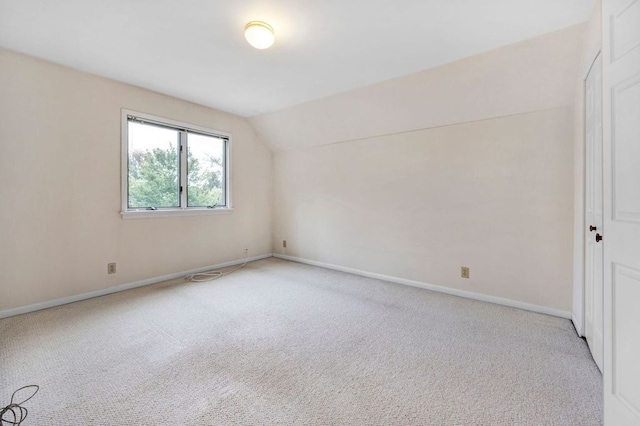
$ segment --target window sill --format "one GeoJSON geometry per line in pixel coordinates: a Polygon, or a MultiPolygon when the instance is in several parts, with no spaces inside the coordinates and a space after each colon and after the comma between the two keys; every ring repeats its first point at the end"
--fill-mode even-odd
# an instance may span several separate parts
{"type": "Polygon", "coordinates": [[[122,211],[121,214],[122,219],[131,219],[154,218],[166,217],[185,216],[217,215],[224,214],[230,214],[233,212],[233,208],[217,208],[213,209],[203,208],[190,208],[188,209],[170,209],[148,210],[132,210],[122,211]]]}

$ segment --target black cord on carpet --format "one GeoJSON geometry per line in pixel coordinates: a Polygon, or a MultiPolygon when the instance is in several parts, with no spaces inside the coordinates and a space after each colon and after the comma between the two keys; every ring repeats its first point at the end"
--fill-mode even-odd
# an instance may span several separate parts
{"type": "Polygon", "coordinates": [[[28,414],[28,410],[21,405],[23,404],[35,396],[39,389],[39,385],[29,385],[18,389],[12,394],[10,404],[0,410],[0,426],[19,426],[26,418],[28,414]],[[17,393],[27,388],[34,388],[33,393],[27,398],[20,402],[14,402],[14,399],[17,393]]]}

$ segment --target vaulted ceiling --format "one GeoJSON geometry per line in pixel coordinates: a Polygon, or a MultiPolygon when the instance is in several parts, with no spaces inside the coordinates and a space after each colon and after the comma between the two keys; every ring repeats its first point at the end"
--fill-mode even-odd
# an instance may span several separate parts
{"type": "Polygon", "coordinates": [[[0,0],[0,46],[99,75],[244,116],[256,116],[429,68],[576,24],[587,20],[595,0],[272,0],[108,0],[0,0]],[[251,48],[243,38],[243,26],[250,20],[265,20],[275,28],[276,42],[272,48],[262,51],[251,48]]]}

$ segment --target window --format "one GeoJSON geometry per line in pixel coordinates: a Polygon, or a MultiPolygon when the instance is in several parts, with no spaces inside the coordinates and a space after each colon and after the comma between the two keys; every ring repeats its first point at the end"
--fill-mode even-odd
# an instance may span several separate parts
{"type": "Polygon", "coordinates": [[[123,145],[122,162],[122,214],[123,218],[136,217],[148,217],[189,214],[227,213],[231,211],[229,175],[230,153],[230,134],[131,111],[122,110],[122,141],[123,145]]]}

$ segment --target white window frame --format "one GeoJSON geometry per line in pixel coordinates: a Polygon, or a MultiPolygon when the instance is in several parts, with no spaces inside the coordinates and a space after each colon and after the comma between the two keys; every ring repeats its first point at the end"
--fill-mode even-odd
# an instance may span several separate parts
{"type": "MultiPolygon", "coordinates": [[[[122,148],[121,157],[121,217],[124,219],[203,215],[229,214],[233,212],[231,176],[231,162],[232,138],[230,133],[152,115],[122,108],[121,113],[121,133],[122,148]],[[186,194],[186,172],[180,174],[180,184],[185,188],[180,195],[180,201],[181,207],[171,208],[160,208],[156,210],[140,209],[129,209],[128,204],[128,129],[129,115],[151,122],[206,134],[226,139],[225,148],[225,180],[226,206],[210,208],[202,207],[187,207],[186,194]]],[[[186,155],[181,155],[181,170],[186,170],[186,155]]]]}

